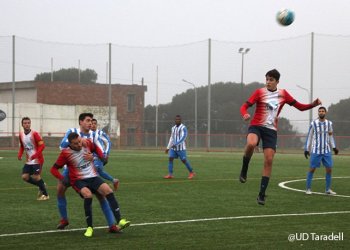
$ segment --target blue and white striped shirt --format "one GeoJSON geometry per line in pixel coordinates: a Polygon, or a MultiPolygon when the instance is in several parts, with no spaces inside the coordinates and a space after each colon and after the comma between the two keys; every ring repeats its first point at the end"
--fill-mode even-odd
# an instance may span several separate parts
{"type": "Polygon", "coordinates": [[[83,138],[91,140],[95,145],[96,146],[100,148],[105,155],[107,153],[105,152],[98,135],[93,131],[91,130],[86,134],[81,131],[80,128],[71,128],[69,129],[68,129],[65,135],[60,144],[60,150],[61,150],[68,147],[69,145],[68,137],[70,133],[74,132],[80,135],[81,138],[83,138]]]}
{"type": "Polygon", "coordinates": [[[320,119],[315,119],[310,125],[307,137],[304,148],[305,151],[310,151],[310,146],[311,148],[311,153],[318,154],[323,154],[330,153],[332,149],[332,148],[336,148],[335,139],[334,141],[332,122],[326,119],[323,121],[318,120],[320,119]]]}
{"type": "Polygon", "coordinates": [[[102,130],[96,129],[97,130],[93,132],[95,132],[100,143],[102,145],[104,154],[109,155],[112,143],[111,145],[111,143],[110,139],[106,133],[102,130]]]}
{"type": "Polygon", "coordinates": [[[181,124],[178,126],[176,125],[172,127],[171,132],[171,134],[167,148],[168,149],[173,148],[173,150],[178,151],[182,150],[186,150],[186,143],[185,141],[187,137],[187,129],[185,125],[181,124]]]}

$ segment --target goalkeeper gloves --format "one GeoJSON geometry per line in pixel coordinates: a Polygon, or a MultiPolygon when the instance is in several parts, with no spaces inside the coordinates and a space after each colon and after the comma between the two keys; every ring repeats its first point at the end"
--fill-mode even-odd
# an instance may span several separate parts
{"type": "Polygon", "coordinates": [[[336,156],[339,152],[339,150],[337,148],[333,148],[333,150],[336,156]]]}

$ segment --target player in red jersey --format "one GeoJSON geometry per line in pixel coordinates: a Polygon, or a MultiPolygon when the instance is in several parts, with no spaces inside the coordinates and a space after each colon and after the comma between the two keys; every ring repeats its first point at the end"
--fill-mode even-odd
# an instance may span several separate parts
{"type": "Polygon", "coordinates": [[[255,149],[261,139],[264,156],[264,164],[259,194],[257,198],[258,204],[263,205],[265,204],[265,194],[271,174],[273,159],[275,154],[277,142],[277,127],[278,117],[284,105],[287,104],[296,108],[302,111],[308,110],[321,104],[321,102],[318,98],[309,104],[302,104],[297,101],[284,89],[278,89],[277,87],[280,77],[280,73],[275,69],[266,72],[266,87],[262,88],[256,90],[245,103],[241,106],[240,111],[243,119],[246,121],[250,120],[251,116],[247,111],[251,106],[256,105],[255,113],[248,129],[247,141],[244,154],[242,167],[239,179],[241,183],[245,183],[247,179],[247,174],[249,163],[255,149]]]}
{"type": "Polygon", "coordinates": [[[19,133],[19,137],[20,147],[18,153],[18,160],[22,160],[22,156],[24,151],[26,152],[26,162],[23,168],[22,173],[22,179],[27,182],[31,184],[39,187],[39,191],[37,199],[41,201],[49,199],[45,184],[41,176],[42,167],[44,162],[44,158],[42,152],[45,147],[45,145],[39,133],[31,129],[31,121],[29,117],[23,117],[21,123],[24,131],[19,133]]]}
{"type": "Polygon", "coordinates": [[[91,237],[93,233],[92,222],[92,194],[97,193],[107,200],[116,220],[118,231],[130,225],[130,222],[120,218],[121,216],[119,206],[117,201],[114,196],[112,189],[99,177],[92,158],[88,160],[85,155],[91,155],[92,151],[96,153],[100,159],[106,161],[105,156],[101,149],[94,144],[91,140],[83,139],[80,137],[78,133],[73,132],[68,135],[69,147],[63,149],[55,163],[51,169],[51,173],[58,179],[62,181],[65,177],[57,170],[66,165],[69,170],[70,185],[84,198],[84,207],[87,225],[88,227],[84,235],[87,237],[91,237]]]}

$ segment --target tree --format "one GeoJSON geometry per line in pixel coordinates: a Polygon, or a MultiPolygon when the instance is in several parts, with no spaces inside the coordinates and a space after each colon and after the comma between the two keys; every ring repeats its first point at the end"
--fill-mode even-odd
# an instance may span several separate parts
{"type": "MultiPolygon", "coordinates": [[[[56,81],[75,82],[79,82],[79,69],[75,68],[69,68],[67,69],[62,69],[53,72],[53,80],[56,81]]],[[[94,70],[90,69],[87,69],[80,71],[80,83],[96,83],[97,78],[97,74],[94,70]]],[[[51,80],[51,72],[45,72],[36,75],[34,80],[37,81],[41,81],[50,82],[51,80]]]]}
{"type": "MultiPolygon", "coordinates": [[[[223,134],[227,133],[234,134],[245,134],[247,130],[247,123],[243,122],[239,111],[244,99],[247,100],[251,93],[255,90],[265,85],[256,82],[245,85],[243,90],[241,84],[228,82],[226,83],[220,82],[211,85],[211,93],[212,97],[211,106],[212,111],[211,116],[211,132],[214,134],[223,134]]],[[[194,90],[190,89],[185,92],[174,96],[171,103],[158,106],[158,132],[163,133],[169,131],[170,126],[173,124],[175,115],[179,114],[181,115],[189,130],[194,130],[194,90]]],[[[207,86],[197,88],[198,99],[197,124],[198,133],[206,133],[207,129],[207,86]]],[[[150,132],[155,132],[155,106],[148,105],[145,109],[145,131],[150,132]]],[[[279,134],[296,134],[288,120],[282,118],[279,122],[279,134]]],[[[251,114],[254,112],[254,109],[248,109],[251,114]]]]}

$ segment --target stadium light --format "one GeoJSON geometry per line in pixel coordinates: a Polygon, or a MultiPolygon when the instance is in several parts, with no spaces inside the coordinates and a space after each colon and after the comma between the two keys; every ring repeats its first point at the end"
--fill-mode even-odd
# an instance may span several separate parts
{"type": "Polygon", "coordinates": [[[239,52],[242,56],[242,60],[241,71],[241,83],[243,86],[243,81],[244,65],[244,55],[248,53],[250,50],[250,48],[241,48],[238,50],[238,54],[239,52]]]}
{"type": "Polygon", "coordinates": [[[191,85],[194,87],[195,99],[195,148],[197,148],[197,89],[195,84],[184,79],[182,79],[182,81],[191,85]]]}
{"type": "MultiPolygon", "coordinates": [[[[301,89],[307,92],[308,97],[309,101],[309,103],[312,103],[312,99],[309,89],[303,87],[297,84],[296,86],[301,89]]],[[[312,120],[312,109],[310,109],[309,112],[309,124],[311,124],[312,120]]]]}
{"type": "Polygon", "coordinates": [[[248,53],[250,50],[250,48],[241,48],[237,51],[242,55],[241,70],[241,95],[240,93],[241,98],[241,102],[242,104],[244,100],[242,99],[244,98],[243,95],[243,83],[244,67],[244,55],[248,53]]]}

